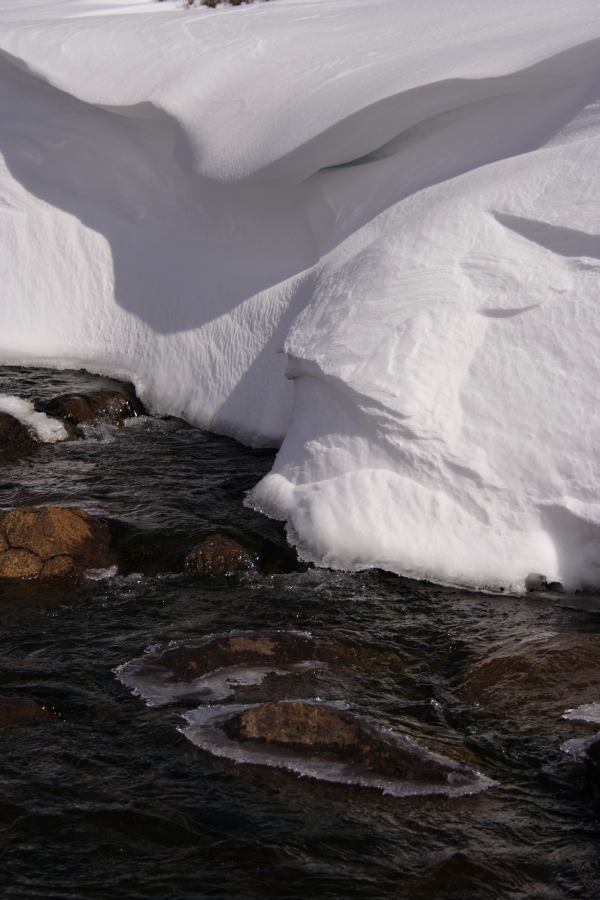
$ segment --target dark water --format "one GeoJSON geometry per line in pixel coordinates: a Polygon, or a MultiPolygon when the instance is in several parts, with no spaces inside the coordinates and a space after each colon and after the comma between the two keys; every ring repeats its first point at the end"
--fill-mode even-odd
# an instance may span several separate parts
{"type": "MultiPolygon", "coordinates": [[[[580,732],[538,733],[464,703],[459,697],[465,669],[495,642],[541,631],[600,632],[600,602],[592,597],[516,598],[478,595],[407,581],[378,571],[349,574],[312,569],[302,572],[199,581],[180,576],[117,576],[75,588],[0,588],[0,694],[36,698],[56,714],[54,720],[0,732],[0,888],[4,898],[335,898],[600,897],[600,819],[579,768],[559,751],[560,740],[580,732]],[[113,669],[159,642],[196,640],[209,633],[261,628],[306,629],[316,636],[400,654],[407,664],[401,671],[355,673],[329,684],[330,698],[348,700],[352,708],[454,757],[468,760],[497,783],[496,787],[472,797],[391,798],[370,790],[319,783],[276,770],[239,766],[199,751],[177,729],[182,723],[178,708],[148,708],[116,680],[113,669]]],[[[170,420],[140,419],[124,429],[94,428],[83,441],[45,447],[35,456],[0,471],[0,505],[70,501],[117,520],[125,530],[188,533],[217,527],[242,531],[277,543],[283,540],[279,526],[241,507],[244,494],[270,466],[272,457],[170,420]]],[[[86,375],[0,369],[0,392],[38,398],[99,382],[86,375]]]]}

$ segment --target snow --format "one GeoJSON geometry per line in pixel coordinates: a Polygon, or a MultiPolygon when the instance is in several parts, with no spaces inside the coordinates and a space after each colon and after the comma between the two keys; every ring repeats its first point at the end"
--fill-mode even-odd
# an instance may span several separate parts
{"type": "Polygon", "coordinates": [[[288,534],[306,560],[350,570],[377,565],[402,574],[477,587],[521,590],[530,571],[571,588],[600,587],[599,341],[600,8],[595,0],[505,0],[277,0],[235,8],[183,10],[174,0],[0,0],[0,360],[79,366],[133,380],[147,405],[256,445],[281,445],[272,472],[256,486],[247,502],[288,522],[288,534]]]}
{"type": "Polygon", "coordinates": [[[17,396],[0,393],[0,412],[7,413],[26,425],[36,439],[42,442],[51,443],[59,442],[68,439],[69,435],[62,422],[41,412],[36,412],[32,402],[17,396]]]}

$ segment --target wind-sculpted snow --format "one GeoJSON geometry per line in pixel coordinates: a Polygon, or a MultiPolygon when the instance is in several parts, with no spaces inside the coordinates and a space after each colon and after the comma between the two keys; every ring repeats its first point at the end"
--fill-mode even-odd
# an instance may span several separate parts
{"type": "Polygon", "coordinates": [[[600,586],[599,355],[600,9],[594,0],[509,0],[501,5],[490,0],[279,0],[236,8],[182,10],[175,2],[99,0],[0,0],[0,357],[76,365],[132,378],[153,411],[170,412],[253,444],[282,444],[273,471],[255,489],[248,501],[288,523],[290,537],[307,560],[338,567],[382,566],[400,573],[475,586],[519,589],[532,571],[571,587],[600,586]]]}

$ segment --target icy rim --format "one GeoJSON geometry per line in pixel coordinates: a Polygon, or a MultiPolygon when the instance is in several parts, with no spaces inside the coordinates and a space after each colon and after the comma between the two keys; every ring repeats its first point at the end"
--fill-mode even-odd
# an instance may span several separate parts
{"type": "MultiPolygon", "coordinates": [[[[194,745],[213,755],[241,764],[281,768],[300,776],[328,782],[374,789],[395,797],[424,796],[438,794],[457,797],[475,794],[495,786],[495,782],[475,770],[471,770],[472,780],[466,784],[451,784],[421,783],[407,779],[385,777],[369,771],[353,764],[339,763],[309,758],[297,753],[271,746],[264,749],[247,748],[228,738],[222,728],[223,721],[251,707],[247,705],[231,704],[227,706],[216,706],[191,710],[184,714],[187,725],[179,729],[194,745]]],[[[401,745],[408,745],[425,760],[430,759],[452,766],[452,760],[431,752],[405,736],[397,735],[387,729],[379,728],[381,732],[396,738],[401,745]]],[[[461,771],[461,767],[456,763],[456,772],[461,771]]],[[[330,702],[330,706],[341,706],[330,702]]]]}
{"type": "Polygon", "coordinates": [[[78,364],[103,374],[130,375],[152,411],[172,413],[254,445],[282,445],[272,472],[253,490],[248,503],[288,522],[289,537],[307,560],[336,568],[380,567],[416,577],[480,588],[522,590],[530,572],[571,589],[600,587],[599,418],[597,414],[600,242],[597,222],[600,138],[600,9],[594,0],[491,3],[460,0],[443,9],[435,0],[283,0],[219,12],[178,9],[178,4],[107,0],[0,0],[0,240],[5,251],[0,259],[0,359],[78,364]]]}

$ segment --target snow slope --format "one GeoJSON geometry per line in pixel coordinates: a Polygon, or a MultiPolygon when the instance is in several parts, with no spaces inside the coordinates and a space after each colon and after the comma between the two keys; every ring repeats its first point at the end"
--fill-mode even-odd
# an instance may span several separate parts
{"type": "Polygon", "coordinates": [[[147,404],[254,444],[282,444],[272,472],[255,488],[248,502],[288,522],[289,536],[308,560],[344,568],[372,566],[452,583],[520,589],[531,571],[574,587],[600,587],[600,419],[598,412],[600,312],[600,6],[590,0],[277,0],[234,9],[182,9],[172,0],[0,0],[0,359],[72,364],[133,378],[147,404]]]}

